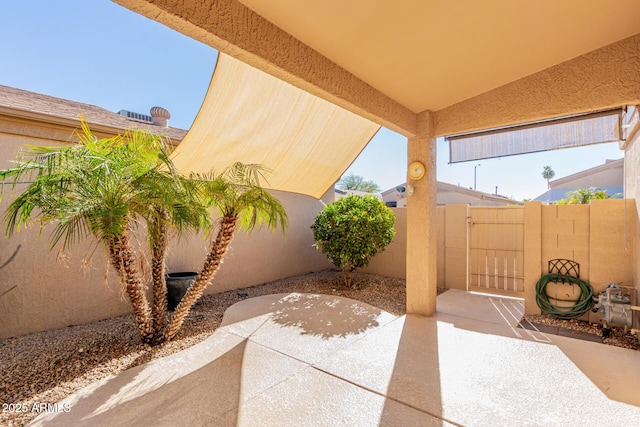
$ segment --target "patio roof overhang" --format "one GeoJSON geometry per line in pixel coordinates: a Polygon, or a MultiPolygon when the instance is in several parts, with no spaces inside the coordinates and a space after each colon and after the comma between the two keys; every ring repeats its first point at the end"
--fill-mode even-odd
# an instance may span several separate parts
{"type": "MultiPolygon", "coordinates": [[[[113,0],[298,88],[378,124],[408,136],[408,161],[422,161],[427,168],[423,179],[413,182],[414,192],[407,206],[407,313],[429,316],[436,311],[437,279],[435,137],[494,128],[640,104],[640,2],[624,1],[614,3],[597,0],[541,0],[536,2],[443,0],[394,2],[354,0],[308,0],[113,0]]],[[[536,271],[532,260],[524,271],[536,271]]],[[[637,134],[638,124],[630,133],[637,134]]]]}
{"type": "Polygon", "coordinates": [[[230,75],[225,86],[213,82],[196,121],[175,157],[182,171],[219,169],[236,160],[260,163],[276,171],[269,187],[320,197],[344,172],[373,135],[376,122],[413,138],[428,121],[429,137],[452,135],[640,104],[640,2],[620,2],[615,5],[597,0],[550,0],[526,3],[498,0],[492,2],[426,1],[407,4],[331,0],[299,2],[295,0],[113,0],[203,42],[238,60],[237,68],[260,70],[276,86],[290,90],[291,104],[268,101],[258,86],[244,102],[232,99],[227,90],[241,88],[240,78],[230,75]],[[327,108],[344,118],[349,117],[350,125],[333,118],[336,134],[331,136],[326,125],[320,133],[312,120],[291,120],[293,116],[303,117],[305,109],[291,113],[302,93],[314,105],[325,103],[327,108]],[[268,115],[246,119],[246,112],[257,106],[281,119],[279,132],[265,125],[268,115]],[[213,92],[224,91],[224,97],[213,92]]]}
{"type": "Polygon", "coordinates": [[[295,0],[113,0],[121,4],[341,107],[408,136],[416,135],[421,112],[433,112],[433,136],[444,136],[637,104],[640,99],[640,2],[628,1],[612,3],[598,0],[545,0],[537,2],[514,2],[510,0],[471,2],[461,0],[394,3],[331,0],[299,2],[295,0]]]}

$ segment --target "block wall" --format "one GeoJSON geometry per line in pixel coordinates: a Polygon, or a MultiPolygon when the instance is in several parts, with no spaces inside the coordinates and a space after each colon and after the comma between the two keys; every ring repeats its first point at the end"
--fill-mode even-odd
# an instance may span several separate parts
{"type": "MultiPolygon", "coordinates": [[[[614,200],[593,200],[590,205],[542,205],[538,203],[528,203],[525,207],[525,254],[527,259],[525,267],[525,312],[532,314],[541,313],[535,301],[535,285],[542,275],[549,273],[548,261],[559,258],[573,260],[580,265],[580,278],[590,283],[596,294],[605,289],[607,283],[616,283],[628,288],[638,290],[634,280],[635,262],[636,227],[637,219],[635,200],[618,199],[614,200]]],[[[570,285],[549,283],[547,287],[547,294],[567,299],[576,298],[579,294],[579,287],[570,285]]],[[[600,321],[600,315],[589,312],[580,319],[596,323],[600,321]]]]}
{"type": "MultiPolygon", "coordinates": [[[[0,292],[0,339],[30,333],[86,323],[130,313],[129,301],[121,290],[119,282],[102,249],[88,241],[73,247],[65,253],[49,250],[49,238],[51,227],[45,227],[41,233],[37,226],[21,231],[0,243],[0,292]]],[[[263,229],[256,230],[249,234],[237,232],[223,263],[207,293],[215,293],[254,285],[277,279],[319,271],[331,267],[325,256],[313,247],[313,236],[310,227],[315,217],[323,208],[323,203],[310,197],[280,192],[274,192],[284,205],[290,222],[285,234],[263,229]]],[[[207,240],[200,236],[184,236],[171,243],[167,265],[168,271],[197,271],[209,246],[207,240]]],[[[0,130],[0,159],[2,168],[9,167],[19,148],[25,143],[43,145],[48,142],[37,138],[3,134],[0,130]]],[[[4,211],[13,198],[10,186],[4,186],[0,212],[4,211]]],[[[146,243],[142,236],[138,236],[138,243],[143,247],[146,243]]],[[[20,192],[25,186],[20,184],[15,191],[20,192]]]]}

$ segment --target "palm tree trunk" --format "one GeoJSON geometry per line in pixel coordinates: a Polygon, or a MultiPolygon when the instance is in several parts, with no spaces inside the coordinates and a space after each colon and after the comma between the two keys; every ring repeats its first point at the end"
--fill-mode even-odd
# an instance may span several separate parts
{"type": "Polygon", "coordinates": [[[194,283],[190,286],[186,293],[176,308],[167,327],[166,334],[166,339],[171,340],[177,333],[181,327],[193,304],[199,299],[219,268],[223,258],[227,251],[228,247],[232,240],[237,226],[237,216],[232,217],[223,217],[215,240],[212,244],[205,260],[203,267],[194,283]]]}
{"type": "Polygon", "coordinates": [[[145,294],[142,280],[136,265],[136,260],[127,236],[123,235],[112,239],[109,246],[109,255],[111,262],[116,269],[124,286],[134,312],[134,317],[142,342],[148,344],[153,343],[153,328],[151,322],[150,309],[145,294]]]}
{"type": "Polygon", "coordinates": [[[166,260],[168,245],[168,239],[167,226],[168,214],[164,211],[159,213],[159,217],[151,226],[152,230],[150,230],[152,237],[151,247],[152,251],[152,272],[153,294],[153,321],[154,339],[155,343],[160,343],[164,341],[164,329],[166,321],[167,303],[166,270],[166,260]]]}

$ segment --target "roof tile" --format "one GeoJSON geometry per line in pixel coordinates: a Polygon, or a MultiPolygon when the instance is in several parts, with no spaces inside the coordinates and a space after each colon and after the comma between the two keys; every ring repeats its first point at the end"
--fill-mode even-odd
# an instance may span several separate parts
{"type": "Polygon", "coordinates": [[[181,141],[188,131],[177,128],[157,126],[149,123],[125,117],[97,106],[55,97],[6,86],[0,84],[0,106],[6,107],[29,112],[67,119],[78,120],[82,114],[90,124],[98,124],[113,127],[125,131],[132,128],[145,129],[177,141],[181,141]]]}

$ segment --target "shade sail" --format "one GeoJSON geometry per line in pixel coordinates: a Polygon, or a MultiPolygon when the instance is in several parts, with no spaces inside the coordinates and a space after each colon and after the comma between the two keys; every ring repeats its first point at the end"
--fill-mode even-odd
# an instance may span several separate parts
{"type": "Polygon", "coordinates": [[[620,141],[620,124],[622,108],[608,111],[587,114],[487,131],[447,137],[450,148],[450,163],[461,162],[514,155],[609,142],[620,141]]]}
{"type": "Polygon", "coordinates": [[[271,170],[265,188],[300,193],[320,198],[340,177],[379,129],[380,125],[365,119],[226,55],[220,53],[211,83],[200,110],[190,130],[171,156],[176,166],[181,173],[220,171],[238,161],[249,164],[260,164],[271,170]]]}

